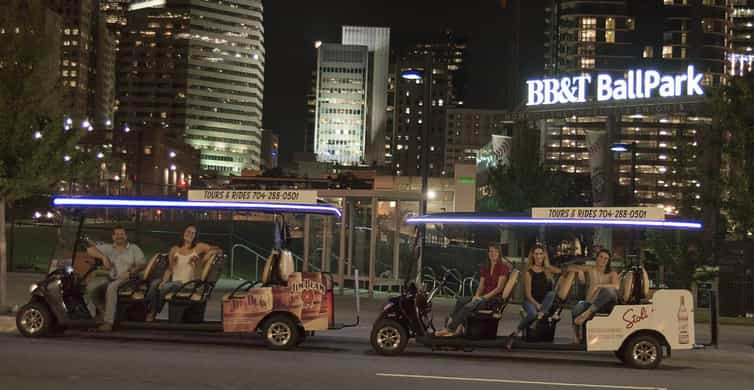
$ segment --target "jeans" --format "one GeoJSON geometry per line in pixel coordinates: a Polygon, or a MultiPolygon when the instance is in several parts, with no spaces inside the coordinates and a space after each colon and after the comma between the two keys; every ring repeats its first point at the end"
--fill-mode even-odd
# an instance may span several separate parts
{"type": "MultiPolygon", "coordinates": [[[[519,323],[517,329],[519,330],[523,330],[529,327],[529,325],[535,321],[537,317],[537,311],[536,306],[527,300],[525,300],[522,305],[522,307],[526,313],[526,317],[523,318],[519,323]]],[[[543,313],[547,313],[552,305],[554,301],[555,297],[555,291],[549,291],[542,300],[541,305],[541,310],[543,313]]]]}
{"type": "Polygon", "coordinates": [[[146,296],[150,311],[156,313],[154,314],[160,313],[165,303],[165,297],[170,293],[179,291],[183,284],[184,283],[171,281],[166,283],[161,290],[159,286],[162,280],[158,279],[151,282],[148,290],[146,296]]]}
{"type": "Polygon", "coordinates": [[[97,310],[104,313],[104,322],[112,325],[115,321],[115,314],[117,306],[118,290],[121,285],[128,280],[119,280],[99,279],[87,285],[87,296],[89,299],[88,307],[91,313],[95,311],[89,306],[93,304],[97,310]],[[104,308],[102,307],[104,303],[104,308]]]}
{"type": "Polygon", "coordinates": [[[457,301],[454,309],[450,317],[450,320],[448,324],[447,329],[454,331],[462,324],[465,322],[469,315],[479,308],[482,304],[486,304],[492,301],[484,299],[473,300],[472,297],[460,297],[457,301]]]}
{"type": "Polygon", "coordinates": [[[614,288],[600,288],[592,303],[585,301],[579,301],[574,307],[572,311],[573,320],[588,309],[593,313],[597,313],[607,311],[612,309],[618,299],[618,291],[614,288]]]}

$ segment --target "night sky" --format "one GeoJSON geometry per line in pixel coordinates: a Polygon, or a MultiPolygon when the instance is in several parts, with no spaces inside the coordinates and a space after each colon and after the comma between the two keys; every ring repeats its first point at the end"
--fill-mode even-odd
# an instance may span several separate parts
{"type": "Polygon", "coordinates": [[[303,151],[304,133],[306,122],[306,96],[310,88],[311,73],[315,63],[314,41],[340,42],[341,25],[357,25],[391,27],[391,49],[433,36],[440,38],[446,27],[468,38],[466,61],[467,93],[464,106],[478,108],[504,108],[504,86],[503,63],[506,57],[506,10],[502,9],[500,0],[469,0],[465,1],[417,0],[407,1],[317,0],[304,2],[300,0],[266,0],[264,4],[265,45],[266,49],[264,107],[264,127],[279,134],[281,141],[281,163],[291,158],[294,151],[303,151]]]}

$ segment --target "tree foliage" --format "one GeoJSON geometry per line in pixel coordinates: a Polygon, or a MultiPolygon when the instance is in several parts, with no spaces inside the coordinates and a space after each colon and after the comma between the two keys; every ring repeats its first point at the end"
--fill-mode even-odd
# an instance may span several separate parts
{"type": "Polygon", "coordinates": [[[587,206],[591,204],[591,195],[589,177],[585,175],[578,175],[567,173],[550,171],[542,163],[540,152],[539,131],[523,126],[514,129],[509,164],[491,169],[488,173],[491,196],[481,200],[480,207],[485,211],[496,211],[508,213],[522,213],[533,207],[572,206],[587,206]]]}
{"type": "Polygon", "coordinates": [[[728,173],[723,182],[725,196],[723,206],[727,213],[733,233],[740,239],[746,238],[746,234],[754,227],[754,156],[754,110],[754,74],[748,73],[744,76],[731,78],[728,84],[722,87],[715,95],[713,101],[713,109],[724,136],[724,151],[727,159],[728,173]]]}
{"type": "Polygon", "coordinates": [[[62,87],[59,81],[59,26],[52,22],[57,17],[47,11],[42,0],[8,0],[0,3],[0,28],[3,32],[0,48],[0,140],[0,199],[11,201],[24,198],[39,192],[49,192],[55,184],[61,180],[81,178],[92,174],[96,169],[91,157],[77,150],[77,143],[85,131],[71,125],[69,130],[65,130],[62,87]]]}

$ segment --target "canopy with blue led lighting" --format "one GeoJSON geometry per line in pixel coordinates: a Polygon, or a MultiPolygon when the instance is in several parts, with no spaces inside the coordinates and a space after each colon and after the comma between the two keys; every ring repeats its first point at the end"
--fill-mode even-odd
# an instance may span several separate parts
{"type": "Polygon", "coordinates": [[[278,213],[291,213],[314,214],[333,215],[340,218],[342,214],[340,210],[335,206],[323,204],[300,204],[278,203],[242,202],[200,201],[134,198],[72,197],[53,197],[52,202],[53,207],[93,207],[106,208],[110,207],[117,208],[175,208],[209,210],[227,210],[278,213]]]}
{"type": "Polygon", "coordinates": [[[461,225],[525,225],[533,226],[537,225],[602,227],[647,228],[682,229],[687,230],[702,230],[702,223],[695,221],[660,220],[620,219],[582,219],[513,217],[477,214],[471,213],[444,213],[442,214],[433,214],[408,218],[406,222],[410,224],[438,224],[461,225]]]}

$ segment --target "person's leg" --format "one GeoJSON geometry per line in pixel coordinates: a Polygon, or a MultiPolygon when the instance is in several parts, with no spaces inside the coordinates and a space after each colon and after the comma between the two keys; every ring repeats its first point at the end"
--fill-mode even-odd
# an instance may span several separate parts
{"type": "Polygon", "coordinates": [[[613,288],[600,288],[592,304],[590,305],[574,319],[574,324],[580,326],[598,312],[617,302],[617,290],[613,288]]]}
{"type": "Polygon", "coordinates": [[[446,318],[445,323],[445,330],[449,329],[449,324],[451,323],[453,318],[457,317],[458,313],[459,313],[464,309],[462,308],[472,301],[472,297],[459,297],[456,301],[454,308],[450,315],[446,318]]]}
{"type": "Polygon", "coordinates": [[[529,326],[535,319],[536,321],[538,311],[535,305],[528,301],[524,301],[522,304],[522,308],[526,313],[525,317],[521,319],[513,335],[517,335],[529,326]]]}
{"type": "Polygon", "coordinates": [[[454,314],[448,326],[448,330],[452,332],[456,332],[461,324],[465,323],[466,319],[477,307],[485,302],[484,300],[480,299],[478,300],[473,300],[462,306],[458,312],[454,314]]]}
{"type": "Polygon", "coordinates": [[[581,341],[581,324],[577,324],[576,321],[581,314],[588,309],[591,303],[584,301],[580,301],[572,308],[572,317],[574,329],[575,341],[577,343],[581,341]]]}
{"type": "Polygon", "coordinates": [[[159,314],[163,308],[165,303],[165,299],[168,294],[173,293],[179,291],[183,284],[179,282],[167,282],[164,286],[160,291],[158,295],[158,301],[156,307],[156,314],[159,314]]]}
{"type": "Polygon", "coordinates": [[[549,291],[544,297],[542,302],[542,306],[540,312],[536,314],[538,319],[544,318],[544,317],[549,315],[556,298],[556,291],[549,291]]]}
{"type": "Polygon", "coordinates": [[[109,280],[105,278],[94,278],[86,287],[86,300],[87,306],[92,318],[97,318],[97,312],[104,313],[105,304],[104,306],[106,288],[109,280]]]}
{"type": "Polygon", "coordinates": [[[112,327],[115,321],[115,316],[117,308],[118,290],[121,285],[127,281],[121,280],[114,280],[108,284],[105,297],[105,306],[104,323],[101,329],[106,330],[112,329],[112,327]]]}
{"type": "Polygon", "coordinates": [[[145,300],[148,306],[148,311],[146,319],[149,322],[154,320],[160,300],[160,295],[159,286],[161,282],[161,279],[156,279],[151,281],[149,287],[145,296],[145,300]]]}

